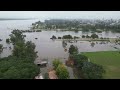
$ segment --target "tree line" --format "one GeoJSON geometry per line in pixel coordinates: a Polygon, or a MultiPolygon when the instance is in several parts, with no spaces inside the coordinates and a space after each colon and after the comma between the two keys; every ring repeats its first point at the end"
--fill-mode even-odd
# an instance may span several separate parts
{"type": "Polygon", "coordinates": [[[34,64],[34,60],[35,60],[37,56],[37,52],[35,52],[35,44],[30,41],[25,42],[25,35],[23,35],[23,33],[19,30],[13,30],[10,35],[10,39],[6,41],[8,42],[8,41],[13,44],[13,48],[12,55],[9,56],[4,58],[0,58],[0,78],[3,79],[34,79],[34,77],[40,73],[40,68],[36,65],[34,64]]]}

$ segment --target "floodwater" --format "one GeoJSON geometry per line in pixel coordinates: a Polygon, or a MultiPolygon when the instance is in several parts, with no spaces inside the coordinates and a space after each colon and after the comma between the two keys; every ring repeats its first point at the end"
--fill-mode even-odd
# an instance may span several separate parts
{"type": "MultiPolygon", "coordinates": [[[[107,44],[99,44],[102,42],[95,42],[95,45],[91,45],[91,42],[85,41],[80,41],[71,43],[67,43],[67,46],[64,46],[62,42],[63,41],[55,41],[50,39],[54,34],[57,37],[62,37],[63,35],[67,35],[69,34],[73,36],[77,36],[81,37],[83,35],[91,35],[91,33],[90,32],[86,32],[78,31],[80,32],[68,31],[43,31],[41,32],[36,32],[28,33],[24,33],[26,36],[25,40],[26,39],[28,41],[32,41],[36,46],[36,51],[38,51],[38,58],[47,58],[49,60],[50,64],[54,58],[60,58],[65,64],[65,60],[67,60],[69,53],[68,55],[68,50],[70,46],[72,44],[78,47],[80,53],[81,52],[89,52],[102,51],[117,50],[114,47],[115,43],[105,42],[107,44]],[[67,49],[66,53],[64,49],[65,48],[67,49]],[[34,39],[37,38],[39,39],[34,39]]],[[[4,21],[0,21],[0,39],[2,39],[2,41],[0,41],[0,44],[3,44],[4,47],[8,47],[7,48],[6,50],[5,48],[1,54],[1,57],[6,57],[10,55],[11,55],[12,49],[10,51],[9,47],[11,46],[12,48],[12,45],[6,43],[6,39],[9,38],[9,34],[11,33],[12,29],[20,29],[25,30],[30,28],[27,27],[30,27],[32,23],[33,23],[38,20],[8,20],[4,21]]],[[[115,37],[120,36],[120,33],[104,32],[100,33],[96,33],[100,36],[99,37],[113,38],[117,38],[115,37]]],[[[120,48],[120,45],[117,45],[115,46],[120,48]]]]}

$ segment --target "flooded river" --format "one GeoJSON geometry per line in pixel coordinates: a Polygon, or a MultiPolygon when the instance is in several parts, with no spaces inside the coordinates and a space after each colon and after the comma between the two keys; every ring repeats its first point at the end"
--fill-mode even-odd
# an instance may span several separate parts
{"type": "MultiPolygon", "coordinates": [[[[91,33],[90,32],[86,32],[78,31],[80,32],[68,31],[43,31],[41,32],[36,32],[28,33],[24,33],[26,36],[25,40],[26,39],[28,41],[32,41],[36,46],[36,51],[38,51],[38,58],[49,58],[47,59],[51,62],[54,58],[60,58],[65,64],[65,60],[67,60],[69,53],[68,55],[68,50],[70,46],[72,44],[78,47],[80,53],[81,52],[89,52],[102,51],[117,50],[114,47],[115,44],[114,43],[106,42],[106,44],[101,44],[101,42],[95,42],[95,45],[91,45],[91,42],[85,41],[80,41],[71,43],[67,43],[67,46],[65,47],[62,42],[63,41],[54,41],[50,39],[54,34],[57,37],[62,37],[63,35],[67,35],[69,34],[73,36],[77,36],[81,37],[83,35],[91,35],[91,33]],[[67,48],[67,51],[65,52],[64,48],[67,48]],[[37,38],[39,39],[34,39],[37,38]]],[[[4,47],[8,47],[7,48],[6,50],[5,48],[1,54],[1,57],[6,57],[10,55],[11,55],[12,49],[10,51],[9,47],[11,46],[12,48],[12,45],[6,43],[6,39],[9,38],[9,34],[11,33],[12,29],[20,29],[25,30],[30,28],[27,27],[30,27],[32,23],[33,23],[38,20],[8,20],[4,21],[0,21],[0,39],[2,39],[2,41],[0,41],[0,44],[3,44],[4,47]]],[[[118,36],[120,36],[120,34],[118,33],[107,32],[103,32],[101,33],[96,33],[100,36],[98,37],[115,38],[118,36]]],[[[115,46],[120,48],[120,45],[117,45],[115,46]]]]}

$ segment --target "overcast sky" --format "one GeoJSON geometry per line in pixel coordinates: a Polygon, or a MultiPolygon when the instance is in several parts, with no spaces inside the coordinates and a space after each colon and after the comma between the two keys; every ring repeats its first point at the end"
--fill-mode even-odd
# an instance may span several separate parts
{"type": "Polygon", "coordinates": [[[120,18],[120,11],[0,11],[0,18],[36,18],[43,19],[58,18],[80,18],[89,19],[87,18],[91,19],[95,19],[97,18],[101,19],[103,18],[107,19],[111,18],[116,19],[120,18]]]}

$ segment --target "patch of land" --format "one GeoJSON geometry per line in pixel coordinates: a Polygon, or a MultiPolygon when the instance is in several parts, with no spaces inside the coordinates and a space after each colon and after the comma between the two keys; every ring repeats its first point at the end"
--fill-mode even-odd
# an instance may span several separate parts
{"type": "Polygon", "coordinates": [[[104,76],[105,79],[120,79],[120,53],[117,51],[103,51],[101,52],[92,52],[82,53],[85,55],[90,59],[90,61],[103,66],[105,68],[106,72],[106,74],[104,76]]]}

